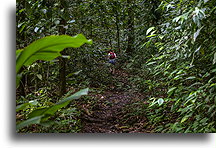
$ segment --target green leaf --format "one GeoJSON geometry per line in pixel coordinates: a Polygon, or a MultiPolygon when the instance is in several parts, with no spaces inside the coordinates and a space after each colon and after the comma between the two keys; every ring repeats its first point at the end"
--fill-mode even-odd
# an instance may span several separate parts
{"type": "Polygon", "coordinates": [[[26,103],[16,106],[16,112],[17,112],[24,109],[25,108],[29,105],[29,103],[26,103]]]}
{"type": "Polygon", "coordinates": [[[216,83],[214,83],[210,85],[210,87],[215,86],[216,86],[216,83]]]}
{"type": "Polygon", "coordinates": [[[58,103],[56,104],[60,104],[65,102],[70,101],[74,99],[78,99],[79,98],[83,95],[87,95],[89,90],[89,88],[85,88],[87,89],[83,89],[72,95],[64,99],[58,103]]]}
{"type": "Polygon", "coordinates": [[[25,9],[21,9],[20,11],[19,9],[19,13],[23,12],[24,10],[25,12],[25,9]]]}
{"type": "Polygon", "coordinates": [[[29,104],[34,106],[38,104],[38,101],[36,100],[32,100],[28,102],[30,103],[29,104]]]}
{"type": "Polygon", "coordinates": [[[19,32],[20,33],[23,31],[26,26],[26,24],[22,25],[22,26],[19,32]]]}
{"type": "Polygon", "coordinates": [[[216,73],[216,68],[214,69],[213,70],[212,68],[211,73],[216,73]]]}
{"type": "Polygon", "coordinates": [[[41,74],[37,74],[37,76],[41,81],[42,79],[42,75],[41,74]]]}
{"type": "Polygon", "coordinates": [[[23,50],[24,49],[19,49],[17,50],[16,51],[16,58],[17,60],[17,56],[18,58],[20,54],[23,50]]]}
{"type": "Polygon", "coordinates": [[[157,103],[157,101],[154,101],[157,99],[154,97],[149,99],[149,100],[153,100],[152,103],[147,107],[151,107],[157,103]]]}
{"type": "Polygon", "coordinates": [[[54,115],[57,111],[63,107],[67,106],[69,103],[69,101],[65,102],[60,103],[62,104],[57,104],[50,107],[42,113],[47,116],[48,115],[49,116],[54,115]]]}
{"type": "Polygon", "coordinates": [[[199,51],[201,47],[200,45],[195,51],[195,53],[199,51]]]}
{"type": "Polygon", "coordinates": [[[147,38],[156,36],[158,34],[153,34],[148,36],[147,37],[147,38]]]}
{"type": "Polygon", "coordinates": [[[196,79],[196,77],[195,76],[191,76],[191,77],[186,78],[186,80],[196,79]]]}
{"type": "Polygon", "coordinates": [[[40,108],[33,111],[28,115],[28,118],[32,118],[38,116],[43,115],[43,114],[47,109],[48,111],[48,107],[44,107],[46,108],[40,108]]]}
{"type": "Polygon", "coordinates": [[[179,16],[175,18],[171,21],[174,22],[178,22],[180,20],[181,16],[179,16]]]}
{"type": "Polygon", "coordinates": [[[68,74],[66,77],[70,77],[74,75],[77,75],[81,72],[83,71],[81,70],[78,71],[73,73],[68,74]]]}
{"type": "Polygon", "coordinates": [[[60,24],[60,21],[59,20],[55,20],[54,22],[56,25],[60,24]]]}
{"type": "Polygon", "coordinates": [[[165,99],[159,98],[158,101],[159,106],[163,104],[164,100],[165,99]]]}
{"type": "Polygon", "coordinates": [[[190,115],[186,115],[182,118],[181,123],[185,122],[190,116],[191,118],[191,113],[190,115]]]}
{"type": "Polygon", "coordinates": [[[151,31],[155,29],[155,27],[151,27],[146,31],[146,35],[148,35],[151,31]]]}
{"type": "Polygon", "coordinates": [[[53,125],[54,124],[56,123],[53,121],[46,121],[44,122],[40,122],[40,126],[41,125],[45,127],[49,127],[53,125]]]}
{"type": "Polygon", "coordinates": [[[208,2],[208,0],[204,0],[204,3],[208,2]]]}
{"type": "Polygon", "coordinates": [[[24,103],[22,104],[17,106],[16,108],[16,112],[22,110],[28,106],[31,105],[29,106],[34,106],[38,104],[38,101],[36,100],[32,100],[26,103],[24,103]]]}
{"type": "Polygon", "coordinates": [[[156,61],[152,61],[154,62],[150,62],[146,64],[147,66],[150,65],[157,63],[156,61]]]}
{"type": "Polygon", "coordinates": [[[216,62],[216,51],[214,54],[213,64],[215,64],[216,62]]]}
{"type": "Polygon", "coordinates": [[[20,81],[22,77],[22,73],[18,74],[16,76],[16,88],[20,87],[19,86],[20,81]]]}
{"type": "Polygon", "coordinates": [[[193,37],[194,43],[195,41],[198,36],[200,32],[203,27],[202,27],[196,31],[193,36],[193,37]]]}
{"type": "Polygon", "coordinates": [[[26,66],[31,64],[37,60],[43,60],[48,61],[52,60],[57,57],[61,55],[60,52],[61,51],[65,48],[71,47],[75,48],[79,47],[85,43],[92,44],[92,40],[88,40],[81,34],[79,34],[73,37],[66,35],[54,36],[56,35],[49,36],[35,41],[21,51],[22,50],[17,51],[16,68],[16,73],[18,73],[21,67],[24,65],[26,66]]]}
{"type": "Polygon", "coordinates": [[[186,102],[184,104],[185,107],[187,103],[191,101],[193,102],[195,102],[197,94],[196,90],[195,93],[193,90],[186,99],[185,97],[186,102]],[[192,100],[193,100],[194,101],[192,101],[192,100]]]}
{"type": "Polygon", "coordinates": [[[66,59],[70,59],[70,56],[66,55],[62,55],[61,57],[66,59]]]}
{"type": "Polygon", "coordinates": [[[33,124],[39,124],[41,120],[41,118],[44,116],[37,116],[32,118],[31,118],[24,121],[18,124],[17,123],[16,129],[17,131],[22,128],[33,124]]]}
{"type": "Polygon", "coordinates": [[[83,95],[87,95],[89,90],[89,88],[85,88],[87,89],[83,89],[68,97],[60,101],[54,105],[50,107],[38,109],[35,110],[27,116],[30,118],[32,118],[36,116],[44,115],[44,117],[47,117],[47,115],[50,116],[50,115],[54,115],[55,112],[61,108],[67,106],[71,100],[77,99],[81,97],[83,95]]]}
{"type": "Polygon", "coordinates": [[[169,97],[170,96],[172,95],[174,91],[177,87],[173,87],[169,89],[167,93],[169,97]]]}

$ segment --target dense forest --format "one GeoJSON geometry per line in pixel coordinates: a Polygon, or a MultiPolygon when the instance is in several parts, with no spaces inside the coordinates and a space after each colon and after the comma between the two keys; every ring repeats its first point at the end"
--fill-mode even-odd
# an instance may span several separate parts
{"type": "Polygon", "coordinates": [[[216,0],[210,0],[45,0],[16,0],[16,132],[21,133],[211,133],[216,132],[215,114],[216,110],[215,104],[216,98],[216,0]],[[113,51],[116,55],[112,60],[109,51],[113,51]]]}

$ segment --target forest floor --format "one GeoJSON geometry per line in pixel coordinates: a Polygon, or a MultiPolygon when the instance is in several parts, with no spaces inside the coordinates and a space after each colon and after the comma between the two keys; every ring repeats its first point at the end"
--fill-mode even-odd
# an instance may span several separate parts
{"type": "Polygon", "coordinates": [[[147,117],[143,116],[142,117],[133,115],[134,116],[128,116],[131,109],[129,105],[133,104],[135,102],[140,101],[140,98],[145,98],[141,93],[133,92],[129,89],[122,89],[127,88],[131,85],[128,79],[130,77],[129,74],[122,70],[117,70],[113,77],[117,82],[122,84],[121,88],[118,87],[111,84],[108,89],[99,94],[94,94],[90,96],[94,98],[94,101],[90,101],[81,105],[82,107],[83,113],[81,116],[81,120],[83,127],[80,133],[147,133],[151,132],[151,129],[142,127],[148,127],[147,117]]]}

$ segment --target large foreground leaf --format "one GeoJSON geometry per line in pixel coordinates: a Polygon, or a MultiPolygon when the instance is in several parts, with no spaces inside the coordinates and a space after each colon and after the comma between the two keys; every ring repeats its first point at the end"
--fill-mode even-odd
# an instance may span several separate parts
{"type": "MultiPolygon", "coordinates": [[[[35,110],[31,113],[28,115],[28,119],[18,124],[17,125],[16,127],[17,131],[22,128],[33,124],[40,124],[47,123],[47,119],[51,116],[55,114],[55,112],[62,108],[63,107],[67,106],[71,100],[77,99],[81,97],[83,95],[87,95],[89,90],[89,88],[85,88],[87,89],[83,89],[70,96],[66,98],[65,98],[54,105],[49,107],[41,108],[35,110]]],[[[21,107],[16,107],[19,108],[21,107]]]]}
{"type": "Polygon", "coordinates": [[[38,117],[31,118],[24,121],[20,123],[16,126],[16,130],[18,131],[20,129],[29,125],[35,124],[39,124],[42,117],[43,116],[36,116],[38,117]]]}
{"type": "Polygon", "coordinates": [[[28,115],[29,118],[31,118],[42,115],[46,115],[46,117],[51,115],[54,115],[55,112],[61,108],[67,106],[71,100],[77,99],[81,97],[83,95],[87,95],[88,93],[89,88],[85,88],[87,89],[83,89],[68,97],[60,101],[54,105],[49,107],[37,109],[33,111],[33,112],[28,115]]]}
{"type": "Polygon", "coordinates": [[[52,60],[57,57],[61,55],[60,52],[61,51],[66,48],[71,47],[75,48],[79,47],[85,43],[92,44],[92,40],[88,40],[81,34],[79,34],[73,37],[66,35],[54,36],[56,35],[49,36],[38,40],[34,42],[22,50],[18,50],[18,51],[16,54],[16,73],[18,73],[20,69],[23,65],[27,65],[26,66],[31,64],[37,60],[43,60],[48,61],[52,60]]]}

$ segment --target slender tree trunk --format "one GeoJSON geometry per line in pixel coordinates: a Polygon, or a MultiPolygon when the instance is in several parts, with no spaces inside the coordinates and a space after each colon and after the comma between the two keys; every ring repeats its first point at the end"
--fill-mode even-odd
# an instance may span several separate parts
{"type": "Polygon", "coordinates": [[[107,12],[106,11],[103,6],[102,4],[99,4],[100,3],[102,3],[102,1],[97,1],[97,3],[98,3],[100,7],[101,16],[102,20],[101,23],[103,24],[100,24],[104,27],[102,28],[106,28],[108,36],[109,41],[108,44],[109,44],[111,49],[113,48],[112,43],[112,38],[109,36],[110,30],[108,26],[108,24],[105,16],[103,12],[107,12]]]}
{"type": "Polygon", "coordinates": [[[23,75],[21,79],[20,80],[19,88],[18,88],[20,91],[20,96],[24,96],[25,98],[26,94],[25,89],[26,77],[25,79],[26,75],[23,75]]]}
{"type": "MultiPolygon", "coordinates": [[[[60,85],[59,83],[60,90],[59,95],[61,96],[65,94],[66,92],[66,59],[61,57],[59,57],[59,67],[60,65],[59,70],[59,77],[60,85]]],[[[66,25],[66,21],[64,20],[62,20],[61,23],[63,26],[60,28],[59,32],[60,30],[60,34],[65,34],[66,32],[65,28],[62,27],[66,25]]],[[[61,53],[62,55],[66,54],[64,49],[61,53]]]]}
{"type": "Polygon", "coordinates": [[[121,51],[120,48],[120,34],[118,22],[119,22],[118,18],[116,18],[118,21],[116,23],[117,35],[116,33],[117,43],[117,48],[120,54],[121,51]]]}
{"type": "Polygon", "coordinates": [[[117,48],[120,54],[120,36],[119,23],[119,17],[118,6],[120,5],[116,4],[115,10],[114,13],[115,11],[116,25],[116,34],[117,44],[117,48]]]}
{"type": "Polygon", "coordinates": [[[126,51],[127,53],[131,53],[134,49],[134,39],[135,41],[134,32],[134,18],[133,5],[132,7],[133,3],[133,0],[127,0],[128,10],[128,46],[126,51]]]}
{"type": "MultiPolygon", "coordinates": [[[[66,61],[67,59],[60,57],[59,58],[59,70],[60,86],[60,91],[59,95],[61,96],[65,94],[66,92],[66,61]]],[[[69,8],[68,2],[70,1],[66,0],[61,0],[60,3],[61,10],[62,9],[64,9],[64,15],[65,13],[64,18],[62,18],[60,22],[61,26],[60,25],[59,32],[61,34],[66,34],[66,29],[63,27],[67,25],[67,21],[66,21],[67,19],[65,17],[69,17],[68,7],[69,8]]],[[[62,55],[66,55],[66,51],[64,49],[61,53],[62,55]]]]}
{"type": "Polygon", "coordinates": [[[65,94],[66,92],[66,62],[64,58],[60,57],[59,60],[59,67],[60,65],[59,71],[60,85],[59,84],[60,88],[60,94],[59,95],[61,96],[65,94]]]}

